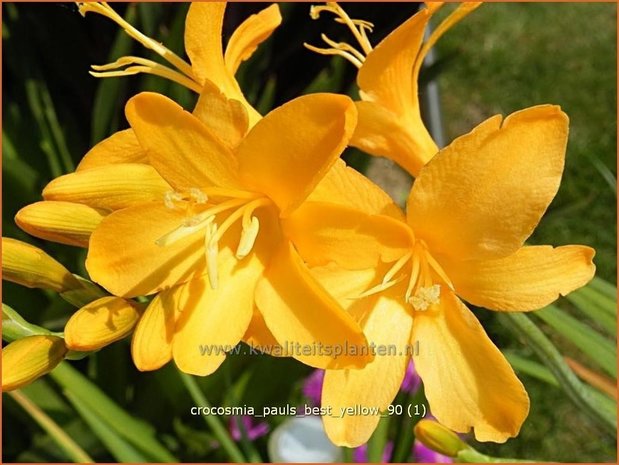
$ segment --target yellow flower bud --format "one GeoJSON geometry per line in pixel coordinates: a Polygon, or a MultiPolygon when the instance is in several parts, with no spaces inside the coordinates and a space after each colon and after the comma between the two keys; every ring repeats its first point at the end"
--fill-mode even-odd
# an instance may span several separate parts
{"type": "Polygon", "coordinates": [[[55,336],[39,335],[35,336],[29,336],[15,341],[7,345],[2,351],[2,391],[8,391],[14,390],[29,384],[54,369],[63,359],[67,351],[63,339],[55,336]]]}
{"type": "Polygon", "coordinates": [[[458,453],[464,450],[471,449],[469,445],[462,441],[459,436],[452,431],[435,421],[427,420],[420,420],[414,428],[415,437],[426,446],[435,451],[450,457],[456,457],[458,453]]]}
{"type": "Polygon", "coordinates": [[[72,350],[81,351],[88,351],[97,350],[128,335],[131,331],[141,316],[141,309],[137,304],[118,297],[103,297],[81,308],[70,318],[65,327],[65,339],[67,347],[72,350]]]}
{"type": "Polygon", "coordinates": [[[81,288],[79,281],[62,265],[42,250],[23,242],[14,239],[2,237],[2,253],[3,279],[10,281],[32,288],[42,288],[60,292],[81,288]]]}
{"type": "Polygon", "coordinates": [[[88,247],[89,237],[105,216],[103,211],[83,204],[59,201],[43,201],[28,205],[20,210],[16,215],[15,220],[18,226],[31,235],[47,240],[80,247],[88,247]]]}

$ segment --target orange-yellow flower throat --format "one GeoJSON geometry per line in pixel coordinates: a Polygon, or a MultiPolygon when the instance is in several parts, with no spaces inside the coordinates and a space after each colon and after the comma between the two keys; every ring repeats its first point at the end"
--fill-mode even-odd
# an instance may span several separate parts
{"type": "Polygon", "coordinates": [[[235,255],[239,259],[245,258],[252,250],[258,235],[260,227],[259,219],[252,214],[258,208],[272,204],[271,200],[262,194],[241,190],[216,187],[192,188],[186,192],[170,191],[164,195],[164,206],[171,210],[185,209],[185,216],[181,224],[155,241],[158,246],[165,247],[191,235],[199,231],[204,231],[205,254],[210,285],[215,290],[218,285],[217,260],[220,238],[240,219],[242,228],[238,245],[235,255]],[[219,226],[216,222],[216,216],[225,212],[230,212],[219,226]]]}
{"type": "Polygon", "coordinates": [[[423,240],[415,240],[414,244],[410,251],[398,259],[384,275],[381,283],[362,293],[359,298],[367,297],[381,292],[399,283],[407,280],[408,283],[404,297],[405,302],[411,305],[414,311],[427,311],[432,305],[440,303],[441,287],[446,284],[453,291],[453,285],[440,265],[432,256],[423,240]]]}

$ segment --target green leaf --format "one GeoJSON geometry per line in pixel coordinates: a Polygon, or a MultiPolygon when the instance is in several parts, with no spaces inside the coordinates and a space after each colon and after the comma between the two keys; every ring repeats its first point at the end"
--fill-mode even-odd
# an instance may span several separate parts
{"type": "Polygon", "coordinates": [[[597,332],[587,325],[582,323],[553,304],[533,314],[548,324],[577,347],[584,353],[589,356],[591,360],[609,374],[615,378],[617,377],[617,353],[615,344],[597,332]]]}
{"type": "Polygon", "coordinates": [[[23,392],[20,390],[7,393],[43,428],[70,460],[77,463],[93,463],[94,461],[65,431],[23,392]]]}
{"type": "Polygon", "coordinates": [[[617,302],[617,294],[616,287],[596,277],[589,285],[574,292],[569,294],[566,298],[579,309],[582,313],[596,322],[611,335],[616,336],[617,302]]]}
{"type": "MultiPolygon", "coordinates": [[[[552,386],[559,388],[561,387],[559,382],[551,372],[543,365],[539,363],[520,356],[512,352],[507,351],[502,352],[516,371],[530,376],[547,383],[552,386]]],[[[617,404],[615,400],[591,386],[585,385],[591,396],[611,414],[616,414],[617,404]]]]}
{"type": "Polygon", "coordinates": [[[63,361],[50,375],[66,392],[70,394],[91,411],[110,429],[140,451],[145,456],[152,461],[161,462],[177,462],[176,458],[159,443],[155,437],[154,428],[144,421],[135,418],[119,406],[94,384],[78,371],[63,361]]]}
{"type": "Polygon", "coordinates": [[[106,447],[109,451],[119,462],[140,463],[148,462],[148,458],[141,454],[114,430],[109,427],[89,405],[71,392],[66,391],[65,395],[80,415],[106,447]]]}
{"type": "Polygon", "coordinates": [[[617,421],[616,412],[609,412],[604,404],[602,404],[595,398],[591,394],[567,365],[558,350],[537,326],[523,313],[505,312],[497,315],[502,324],[524,339],[557,379],[569,398],[592,419],[604,427],[606,431],[614,437],[616,433],[616,425],[617,421]]]}

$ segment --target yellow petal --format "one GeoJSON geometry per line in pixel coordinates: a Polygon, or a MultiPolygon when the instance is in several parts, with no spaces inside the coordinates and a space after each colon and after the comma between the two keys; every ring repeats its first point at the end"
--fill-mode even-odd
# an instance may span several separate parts
{"type": "Polygon", "coordinates": [[[425,27],[431,16],[428,10],[424,9],[420,11],[392,32],[370,52],[359,71],[357,81],[363,93],[363,100],[378,102],[386,108],[401,117],[419,113],[419,107],[416,92],[416,82],[413,78],[412,70],[422,43],[425,27]]]}
{"type": "Polygon", "coordinates": [[[352,144],[375,155],[386,156],[394,160],[413,175],[417,175],[419,169],[436,153],[437,148],[421,119],[417,90],[417,76],[413,76],[413,68],[422,43],[425,27],[431,16],[428,10],[422,10],[409,19],[390,34],[369,53],[359,72],[357,81],[360,87],[362,100],[375,103],[379,105],[360,105],[359,126],[354,135],[352,144]]]}
{"type": "Polygon", "coordinates": [[[235,74],[240,64],[250,58],[260,44],[268,38],[276,28],[280,25],[282,18],[277,4],[273,4],[259,12],[248,17],[233,33],[227,45],[224,58],[226,66],[231,74],[235,74]]]}
{"type": "Polygon", "coordinates": [[[502,125],[500,116],[493,117],[481,124],[470,133],[457,139],[444,149],[424,168],[414,184],[408,203],[409,222],[418,237],[425,240],[431,251],[461,260],[477,260],[505,257],[519,249],[535,228],[558,189],[563,168],[568,129],[568,117],[556,106],[542,105],[517,112],[506,118],[502,125]]]}
{"type": "Polygon", "coordinates": [[[296,207],[306,198],[335,162],[347,144],[356,123],[356,110],[354,104],[348,97],[334,94],[311,94],[293,100],[274,110],[257,123],[240,145],[238,155],[241,177],[247,185],[266,194],[275,201],[284,216],[296,207]]]}
{"type": "Polygon", "coordinates": [[[264,266],[254,253],[237,263],[230,251],[229,267],[219,267],[220,281],[217,289],[212,289],[207,279],[195,280],[188,284],[186,302],[176,326],[176,331],[173,343],[173,351],[174,361],[181,370],[187,373],[203,376],[213,373],[225,359],[226,353],[234,348],[242,339],[248,328],[254,310],[254,294],[257,282],[264,270],[264,266]]]}
{"type": "Polygon", "coordinates": [[[47,200],[80,203],[99,209],[114,210],[125,208],[143,203],[162,200],[165,193],[171,190],[170,186],[157,172],[153,167],[145,164],[124,164],[113,164],[89,169],[61,176],[51,181],[43,190],[43,197],[47,200]]]}
{"type": "Polygon", "coordinates": [[[62,265],[42,250],[29,244],[14,239],[2,237],[2,278],[30,288],[39,288],[50,289],[56,292],[63,292],[73,289],[78,289],[82,287],[77,279],[62,265]]]}
{"type": "Polygon", "coordinates": [[[104,219],[92,236],[86,266],[92,279],[115,295],[130,297],[150,294],[200,276],[205,272],[204,249],[204,231],[197,231],[193,234],[174,243],[162,247],[155,243],[158,239],[181,225],[187,216],[182,209],[172,210],[164,207],[163,203],[152,203],[116,211],[104,219]]]}
{"type": "Polygon", "coordinates": [[[404,119],[377,102],[355,102],[359,113],[359,121],[352,138],[350,144],[372,155],[386,157],[394,161],[413,176],[417,176],[422,167],[438,152],[438,148],[426,129],[420,118],[415,117],[414,122],[404,119]]]}
{"type": "Polygon", "coordinates": [[[366,340],[360,328],[354,321],[318,283],[309,273],[293,246],[283,242],[278,251],[274,254],[264,279],[260,281],[256,290],[256,303],[265,320],[268,328],[280,344],[287,350],[291,349],[291,355],[305,364],[319,368],[339,369],[365,366],[372,358],[367,351],[366,340]]]}
{"type": "Polygon", "coordinates": [[[90,236],[106,215],[104,211],[93,208],[86,205],[68,202],[45,201],[31,204],[21,209],[15,217],[16,224],[27,233],[39,238],[59,243],[81,247],[88,247],[90,236]]]}
{"type": "Polygon", "coordinates": [[[356,447],[367,442],[377,425],[381,415],[393,401],[400,388],[411,353],[408,345],[411,337],[412,317],[405,307],[393,292],[391,296],[381,296],[363,325],[363,330],[370,344],[375,343],[376,353],[374,360],[362,369],[354,370],[328,370],[325,375],[321,402],[322,406],[332,406],[332,415],[322,417],[327,435],[337,446],[356,447]],[[375,412],[366,415],[355,412],[355,408],[365,408],[375,412]]]}
{"type": "Polygon", "coordinates": [[[354,208],[358,211],[373,215],[385,215],[400,219],[404,218],[402,211],[382,189],[353,168],[347,166],[343,160],[338,159],[328,171],[308,197],[306,201],[327,202],[354,208]]]}
{"type": "Polygon", "coordinates": [[[95,145],[83,158],[76,169],[78,171],[95,168],[111,164],[122,163],[149,163],[146,154],[139,143],[132,129],[128,129],[117,132],[95,145]]]}
{"type": "Polygon", "coordinates": [[[358,299],[361,294],[373,286],[384,275],[381,271],[383,267],[370,268],[362,270],[347,270],[333,263],[321,266],[311,267],[310,271],[312,275],[328,292],[339,304],[344,309],[354,317],[356,321],[360,322],[368,315],[374,304],[375,300],[370,298],[358,299]]]}
{"type": "Polygon", "coordinates": [[[130,333],[140,317],[141,312],[137,305],[124,299],[116,297],[103,297],[83,307],[72,315],[65,327],[64,331],[66,344],[69,349],[80,351],[88,351],[97,350],[103,347],[123,338],[130,333]]]}
{"type": "Polygon", "coordinates": [[[565,246],[554,248],[550,246],[528,246],[507,257],[494,260],[476,261],[455,261],[445,260],[441,263],[452,282],[458,295],[474,305],[496,310],[517,311],[537,310],[553,302],[560,296],[564,296],[588,283],[595,275],[595,265],[591,262],[596,251],[586,246],[565,246]]]}
{"type": "Polygon", "coordinates": [[[232,153],[194,116],[166,97],[159,94],[143,92],[129,100],[126,107],[126,115],[141,145],[145,148],[151,165],[177,190],[186,190],[193,187],[217,186],[234,187],[238,185],[236,179],[237,163],[232,153]]]}
{"type": "Polygon", "coordinates": [[[216,84],[227,97],[240,101],[247,109],[251,126],[260,119],[260,115],[247,101],[241,91],[233,73],[228,70],[225,63],[222,42],[222,35],[223,19],[226,6],[226,2],[192,2],[186,18],[184,39],[186,52],[192,64],[192,69],[201,84],[207,79],[216,84]]]}
{"type": "Polygon", "coordinates": [[[432,413],[440,423],[457,432],[465,433],[474,428],[475,438],[479,441],[505,442],[508,438],[516,436],[529,410],[529,399],[523,386],[504,357],[488,337],[477,319],[459,300],[453,293],[447,290],[441,293],[440,302],[423,313],[417,312],[414,320],[412,341],[419,341],[419,351],[414,356],[415,367],[423,381],[426,395],[432,413]]]}
{"type": "Polygon", "coordinates": [[[137,324],[131,341],[131,352],[134,363],[139,371],[150,371],[158,369],[171,360],[172,356],[172,343],[176,321],[183,308],[183,296],[187,288],[187,283],[167,290],[161,291],[150,303],[137,324]]]}
{"type": "Polygon", "coordinates": [[[17,389],[31,383],[52,370],[62,361],[67,351],[63,339],[58,337],[38,335],[30,336],[14,341],[2,349],[2,391],[6,392],[17,389]]]}
{"type": "Polygon", "coordinates": [[[237,100],[229,99],[213,84],[209,81],[205,81],[203,88],[193,113],[227,148],[233,151],[237,148],[241,141],[247,133],[249,126],[248,116],[245,107],[237,100]]]}
{"type": "Polygon", "coordinates": [[[332,261],[347,269],[359,269],[377,266],[380,260],[389,262],[396,260],[410,249],[413,239],[410,234],[410,229],[406,223],[387,216],[366,214],[344,206],[320,202],[305,202],[282,223],[286,234],[295,245],[301,257],[311,266],[324,265],[332,261]]]}
{"type": "Polygon", "coordinates": [[[262,315],[256,307],[253,312],[252,317],[246,332],[243,337],[243,341],[252,348],[262,353],[266,353],[273,356],[288,356],[288,354],[284,352],[284,348],[279,344],[266,325],[266,324],[262,315]]]}

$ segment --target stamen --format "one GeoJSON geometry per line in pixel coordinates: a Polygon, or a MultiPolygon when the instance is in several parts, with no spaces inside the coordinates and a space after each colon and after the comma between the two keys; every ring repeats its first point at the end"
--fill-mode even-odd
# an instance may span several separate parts
{"type": "Polygon", "coordinates": [[[174,203],[174,202],[178,201],[182,201],[183,197],[179,192],[173,191],[169,191],[164,194],[164,203],[165,207],[171,210],[177,209],[174,203]]]}
{"type": "Polygon", "coordinates": [[[412,262],[411,273],[405,296],[406,301],[408,302],[411,296],[415,286],[419,278],[420,270],[420,260],[418,252],[416,247],[413,255],[412,262]]]}
{"type": "Polygon", "coordinates": [[[88,12],[92,12],[100,14],[110,19],[120,26],[128,35],[148,49],[152,50],[171,64],[201,88],[197,79],[193,72],[191,65],[163,45],[148,37],[126,21],[105,2],[86,2],[77,4],[80,12],[83,16],[88,12]]]}
{"type": "Polygon", "coordinates": [[[214,220],[214,216],[209,216],[200,220],[195,217],[184,221],[181,225],[161,237],[155,241],[155,244],[161,247],[168,246],[204,228],[204,226],[210,224],[214,220]]]}
{"type": "Polygon", "coordinates": [[[336,49],[330,49],[317,47],[307,43],[303,43],[304,47],[316,53],[323,55],[337,55],[342,57],[346,59],[358,68],[362,67],[362,62],[358,60],[355,56],[348,52],[342,50],[336,49]]]}
{"type": "Polygon", "coordinates": [[[214,240],[218,241],[231,226],[238,220],[246,214],[250,215],[254,210],[260,206],[267,205],[271,203],[270,199],[264,198],[260,198],[248,203],[243,209],[239,209],[232,213],[226,218],[217,232],[214,240]]]}
{"type": "Polygon", "coordinates": [[[426,254],[426,258],[430,267],[439,277],[451,290],[454,290],[454,287],[451,281],[443,269],[437,261],[429,254],[426,254]]]}
{"type": "Polygon", "coordinates": [[[239,243],[236,253],[236,257],[239,259],[245,258],[252,250],[256,240],[259,230],[259,220],[255,217],[251,217],[250,225],[246,228],[244,223],[239,243]]]}
{"type": "Polygon", "coordinates": [[[336,42],[331,39],[325,34],[321,34],[321,38],[329,45],[334,49],[343,51],[348,52],[357,58],[361,63],[365,60],[365,56],[360,52],[350,45],[344,42],[336,42]]]}
{"type": "Polygon", "coordinates": [[[383,284],[392,280],[392,278],[396,275],[398,271],[400,271],[411,257],[413,253],[409,252],[403,256],[399,259],[397,261],[388,271],[383,278],[382,282],[383,284]]]}
{"type": "Polygon", "coordinates": [[[327,2],[327,5],[315,6],[310,7],[310,17],[313,19],[318,19],[321,12],[326,11],[332,13],[336,16],[335,21],[344,24],[348,27],[366,55],[372,51],[372,47],[365,33],[365,29],[371,30],[372,25],[366,21],[352,20],[342,8],[335,2],[327,2]]]}
{"type": "Polygon", "coordinates": [[[204,204],[208,202],[208,197],[203,191],[195,187],[190,189],[189,193],[191,198],[198,204],[204,204]]]}
{"type": "Polygon", "coordinates": [[[394,280],[388,282],[384,282],[365,291],[353,299],[359,299],[367,297],[381,292],[397,284],[403,280],[405,276],[400,276],[394,280]]]}
{"type": "Polygon", "coordinates": [[[208,187],[200,189],[210,197],[225,197],[235,199],[253,199],[261,197],[263,195],[253,192],[246,191],[235,189],[226,188],[218,187],[208,187]]]}
{"type": "Polygon", "coordinates": [[[207,228],[207,230],[204,238],[205,242],[205,256],[209,281],[212,290],[217,289],[218,285],[218,242],[217,237],[218,229],[216,223],[210,223],[207,228]]]}
{"type": "Polygon", "coordinates": [[[92,65],[93,71],[88,72],[95,77],[101,78],[120,77],[142,73],[155,75],[173,81],[198,93],[202,91],[202,86],[184,75],[156,62],[138,57],[128,56],[124,56],[114,62],[103,65],[92,65]],[[123,70],[118,69],[124,66],[129,66],[123,70]]]}
{"type": "Polygon", "coordinates": [[[409,299],[410,304],[418,311],[423,311],[427,310],[430,306],[436,304],[440,302],[440,285],[436,284],[428,287],[421,287],[414,296],[409,299]]]}

